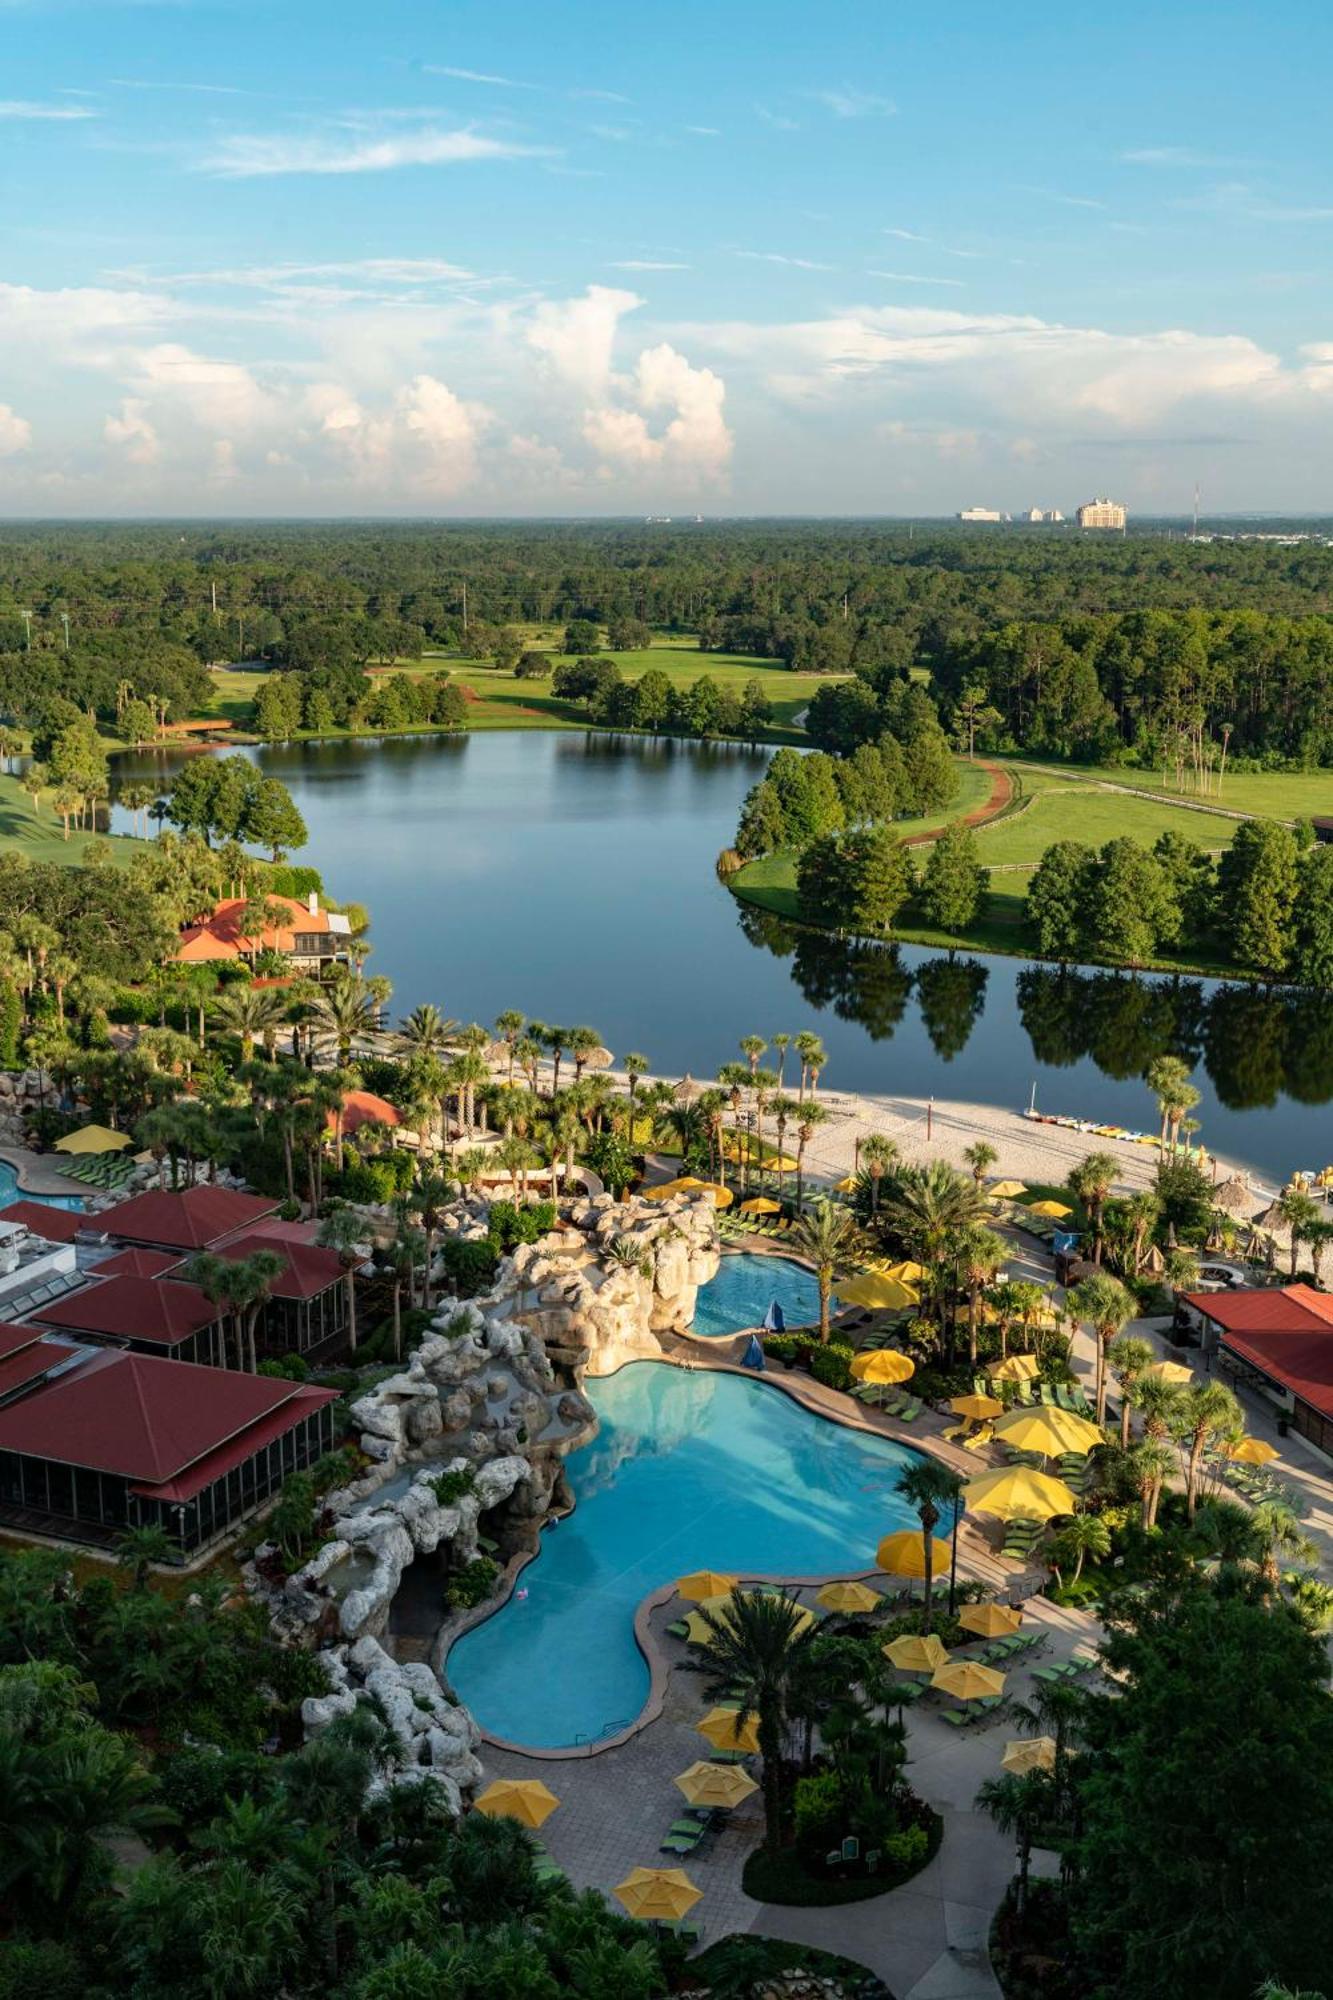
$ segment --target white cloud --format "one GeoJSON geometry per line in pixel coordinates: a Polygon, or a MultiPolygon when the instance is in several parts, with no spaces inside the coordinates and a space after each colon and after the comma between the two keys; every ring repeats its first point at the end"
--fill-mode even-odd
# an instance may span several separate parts
{"type": "Polygon", "coordinates": [[[205,170],[222,178],[245,178],[298,174],[337,175],[382,172],[402,168],[550,156],[550,149],[485,136],[469,128],[448,131],[425,126],[417,131],[395,132],[383,137],[346,140],[310,138],[297,135],[236,134],[224,139],[202,163],[205,170]]]}
{"type": "Polygon", "coordinates": [[[160,451],[159,436],[147,416],[147,403],[141,398],[127,397],[121,400],[119,416],[108,416],[104,426],[104,435],[108,442],[121,448],[127,461],[138,466],[157,463],[160,451]]]}
{"type": "Polygon", "coordinates": [[[98,114],[89,107],[81,105],[64,105],[26,100],[0,100],[0,121],[73,122],[95,118],[98,114]]]}
{"type": "Polygon", "coordinates": [[[633,378],[621,391],[629,400],[606,404],[586,411],[583,428],[585,438],[603,458],[635,467],[661,466],[692,479],[717,479],[726,471],[733,449],[733,437],[724,419],[725,384],[711,369],[695,367],[671,345],[664,343],[640,353],[633,378]],[[673,413],[663,430],[653,433],[648,418],[665,409],[673,413]]]}
{"type": "Polygon", "coordinates": [[[834,267],[828,264],[786,254],[741,249],[734,252],[737,257],[746,260],[767,263],[810,271],[830,272],[834,267]]]}
{"type": "Polygon", "coordinates": [[[839,87],[820,90],[810,93],[838,118],[846,120],[870,117],[883,117],[896,115],[897,107],[893,101],[883,96],[863,91],[847,83],[839,87]]]}
{"type": "MultiPolygon", "coordinates": [[[[530,82],[516,80],[503,75],[482,72],[460,67],[428,64],[421,66],[424,73],[476,84],[510,89],[535,90],[540,87],[530,82]]],[[[600,93],[586,93],[591,95],[600,93]]]]}
{"type": "Polygon", "coordinates": [[[643,303],[635,293],[592,284],[583,296],[571,300],[541,303],[535,309],[526,335],[529,346],[545,358],[558,376],[592,396],[602,392],[610,376],[614,345],[621,317],[643,303]]]}
{"type": "Polygon", "coordinates": [[[688,125],[684,128],[687,133],[697,136],[716,137],[722,136],[720,128],[701,125],[688,125]]]}
{"type": "Polygon", "coordinates": [[[886,227],[882,233],[901,240],[922,244],[927,244],[931,240],[924,235],[908,229],[896,227],[886,227]]]}
{"type": "Polygon", "coordinates": [[[875,269],[869,269],[867,275],[881,279],[904,284],[932,286],[943,286],[951,288],[964,288],[964,281],[875,269]]]}
{"type": "Polygon", "coordinates": [[[207,269],[175,273],[163,282],[174,284],[207,284],[262,289],[286,286],[296,281],[335,278],[367,279],[386,286],[413,285],[435,283],[476,282],[476,273],[436,257],[400,258],[379,257],[314,263],[292,263],[233,268],[207,269]]]}
{"type": "Polygon", "coordinates": [[[1178,168],[1224,168],[1237,163],[1181,146],[1169,145],[1125,150],[1118,156],[1124,163],[1155,167],[1178,168]]]}
{"type": "Polygon", "coordinates": [[[682,271],[692,268],[687,264],[682,262],[663,261],[643,259],[614,260],[610,268],[632,272],[649,272],[682,271]]]}
{"type": "Polygon", "coordinates": [[[32,431],[30,423],[15,412],[10,405],[0,403],[0,457],[10,457],[26,451],[31,447],[32,431]]]}

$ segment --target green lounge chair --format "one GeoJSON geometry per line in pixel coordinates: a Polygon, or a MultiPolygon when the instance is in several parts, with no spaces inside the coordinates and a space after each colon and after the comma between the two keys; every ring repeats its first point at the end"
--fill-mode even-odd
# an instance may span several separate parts
{"type": "Polygon", "coordinates": [[[669,1623],[665,1629],[670,1636],[684,1640],[689,1640],[689,1630],[686,1621],[678,1619],[669,1623]]]}

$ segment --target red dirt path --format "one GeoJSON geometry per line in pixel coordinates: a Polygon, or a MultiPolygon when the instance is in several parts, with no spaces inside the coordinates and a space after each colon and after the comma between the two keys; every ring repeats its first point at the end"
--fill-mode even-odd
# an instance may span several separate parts
{"type": "MultiPolygon", "coordinates": [[[[990,794],[985,802],[965,815],[959,823],[969,827],[981,825],[997,816],[1010,802],[1013,796],[1013,782],[1002,767],[983,759],[978,760],[991,775],[992,781],[990,794]]],[[[942,827],[907,838],[903,844],[908,846],[933,843],[945,829],[942,827]]]]}

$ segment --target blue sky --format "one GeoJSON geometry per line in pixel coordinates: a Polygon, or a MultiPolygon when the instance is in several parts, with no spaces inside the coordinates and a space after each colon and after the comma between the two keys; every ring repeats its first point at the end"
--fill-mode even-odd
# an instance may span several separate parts
{"type": "Polygon", "coordinates": [[[1108,490],[1141,511],[1186,511],[1197,478],[1208,509],[1333,507],[1333,163],[1327,103],[1333,16],[1326,5],[1121,4],[1092,17],[1076,8],[907,7],[898,0],[683,0],[661,7],[500,0],[184,0],[0,0],[0,510],[6,513],[931,513],[970,504],[1062,506],[1108,490]]]}

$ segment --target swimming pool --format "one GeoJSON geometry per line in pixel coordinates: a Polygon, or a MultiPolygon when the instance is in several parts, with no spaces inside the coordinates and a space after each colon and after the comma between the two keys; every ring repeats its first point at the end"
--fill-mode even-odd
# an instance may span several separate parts
{"type": "Polygon", "coordinates": [[[899,1471],[918,1456],[908,1449],[815,1416],[779,1389],[759,1380],[644,1361],[584,1385],[600,1419],[599,1435],[566,1462],[576,1511],[542,1534],[540,1555],[523,1569],[515,1596],[496,1614],[460,1638],[449,1651],[445,1670],[452,1688],[490,1734],[535,1747],[570,1746],[614,1733],[634,1720],[647,1698],[651,1677],[632,1630],[636,1607],[648,1592],[699,1566],[780,1576],[860,1571],[872,1565],[877,1537],[917,1519],[892,1489],[899,1471]]]}
{"type": "Polygon", "coordinates": [[[699,1290],[692,1333],[705,1338],[723,1338],[746,1328],[761,1327],[774,1299],[780,1305],[788,1326],[809,1325],[818,1320],[819,1302],[817,1281],[812,1273],[790,1259],[742,1252],[722,1256],[717,1276],[699,1290]]]}
{"type": "Polygon", "coordinates": [[[0,1159],[0,1207],[6,1206],[20,1198],[71,1210],[83,1210],[83,1199],[77,1196],[53,1195],[30,1192],[20,1187],[17,1170],[7,1161],[0,1159]]]}

